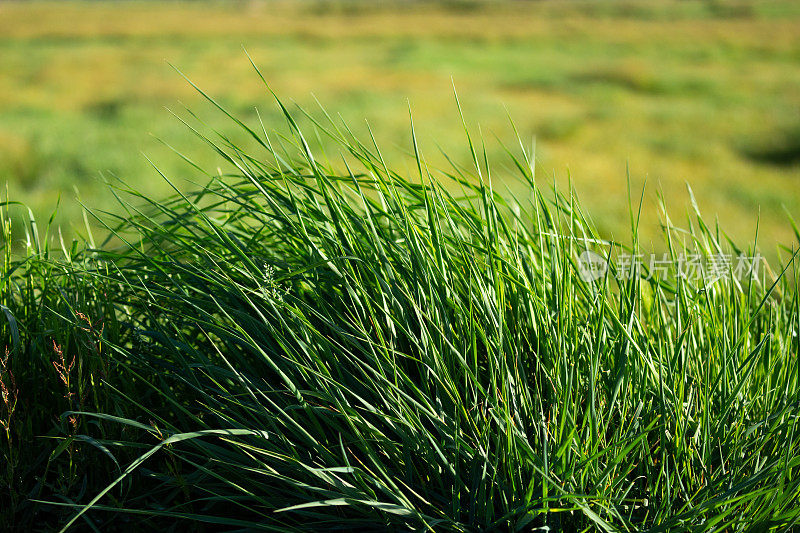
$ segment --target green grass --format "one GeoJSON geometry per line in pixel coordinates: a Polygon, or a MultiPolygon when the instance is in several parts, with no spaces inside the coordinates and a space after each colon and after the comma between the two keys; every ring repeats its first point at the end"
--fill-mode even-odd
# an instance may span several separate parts
{"type": "MultiPolygon", "coordinates": [[[[279,123],[241,51],[244,45],[275,89],[312,109],[314,93],[325,105],[346,117],[360,135],[367,134],[361,118],[368,116],[388,155],[399,155],[406,132],[406,99],[410,100],[420,126],[420,141],[439,144],[462,165],[471,160],[451,119],[451,78],[463,96],[465,110],[487,135],[505,136],[507,110],[515,117],[526,146],[536,137],[536,158],[565,188],[569,178],[582,192],[604,238],[627,236],[625,200],[628,168],[636,189],[646,180],[648,205],[660,190],[675,209],[687,204],[684,183],[689,182],[708,213],[741,242],[752,238],[759,211],[761,238],[767,253],[793,238],[784,214],[800,217],[796,131],[800,127],[799,106],[800,11],[794,1],[713,2],[648,0],[596,2],[554,0],[535,2],[458,3],[398,7],[390,2],[374,8],[315,4],[240,2],[2,2],[0,12],[0,178],[42,218],[48,216],[60,193],[63,198],[58,220],[66,229],[83,227],[73,188],[91,205],[112,203],[100,176],[136,182],[142,190],[159,197],[169,191],[159,179],[151,179],[143,152],[160,163],[182,188],[182,170],[156,138],[165,139],[210,169],[224,163],[217,155],[201,150],[163,108],[197,107],[197,95],[178,82],[166,59],[238,113],[253,116],[257,106],[268,125],[279,123]]],[[[643,244],[658,243],[660,228],[648,208],[639,227],[643,244]]],[[[235,134],[219,116],[203,115],[212,125],[235,134]]],[[[445,163],[433,149],[430,163],[445,163]]],[[[491,147],[493,159],[503,154],[491,147]]]]}
{"type": "MultiPolygon", "coordinates": [[[[197,144],[225,161],[219,170],[184,162],[184,173],[197,181],[194,191],[157,201],[133,188],[116,188],[120,208],[93,212],[109,229],[107,241],[53,244],[19,206],[7,205],[4,228],[21,216],[28,230],[27,254],[16,259],[7,248],[1,293],[2,338],[9,351],[1,374],[14,412],[5,422],[2,527],[187,530],[400,530],[725,531],[789,531],[800,521],[800,401],[798,265],[791,247],[783,249],[783,265],[754,280],[641,277],[615,282],[621,245],[603,240],[575,197],[537,185],[531,153],[522,142],[495,162],[475,128],[461,128],[472,164],[439,171],[428,165],[412,127],[403,138],[412,158],[387,157],[370,138],[354,137],[338,119],[300,127],[301,112],[278,106],[285,123],[279,133],[251,118],[240,124],[220,114],[258,149],[250,150],[191,119],[197,144]],[[612,257],[612,270],[596,282],[585,281],[577,272],[577,257],[588,248],[612,257]],[[522,192],[514,198],[495,189],[502,182],[522,192]]],[[[755,253],[756,241],[740,249],[694,212],[681,227],[665,221],[663,243],[675,262],[680,254],[755,253]]],[[[627,214],[633,252],[637,251],[638,192],[627,214]]]]}

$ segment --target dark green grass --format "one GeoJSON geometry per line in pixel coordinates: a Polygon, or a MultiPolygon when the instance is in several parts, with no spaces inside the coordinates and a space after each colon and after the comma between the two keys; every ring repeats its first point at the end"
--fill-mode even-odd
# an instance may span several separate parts
{"type": "MultiPolygon", "coordinates": [[[[259,147],[247,154],[225,136],[197,131],[198,139],[229,163],[219,174],[196,167],[197,191],[157,201],[126,187],[115,188],[125,215],[93,211],[109,230],[109,240],[52,247],[30,221],[27,253],[21,260],[7,253],[2,286],[2,337],[9,351],[2,375],[6,388],[19,391],[1,449],[6,463],[0,520],[5,527],[187,530],[514,530],[787,531],[800,519],[800,470],[797,261],[787,248],[786,269],[741,282],[732,275],[701,281],[643,276],[615,283],[616,263],[606,277],[587,283],[577,272],[577,256],[588,248],[615,257],[621,247],[601,239],[576,200],[537,187],[530,152],[510,148],[505,161],[489,164],[480,139],[466,135],[474,168],[429,169],[411,131],[412,164],[395,171],[371,140],[361,143],[334,119],[304,133],[281,103],[289,135],[271,134],[256,121],[240,127],[259,147]],[[498,178],[517,179],[525,196],[492,189],[498,178]],[[315,153],[317,136],[335,140],[340,153],[315,153]]],[[[741,251],[694,213],[680,230],[665,217],[664,246],[676,263],[681,253],[713,254],[741,251]]],[[[639,208],[634,200],[630,213],[634,253],[639,208]]]]}
{"type": "MultiPolygon", "coordinates": [[[[465,111],[490,136],[506,130],[506,107],[515,118],[522,139],[537,138],[537,161],[549,172],[555,169],[565,184],[568,171],[604,238],[624,239],[629,233],[624,203],[627,165],[637,190],[643,181],[662,184],[667,202],[676,209],[687,201],[683,183],[689,180],[707,215],[718,217],[728,233],[745,243],[754,234],[754,213],[760,209],[760,240],[764,253],[775,259],[774,247],[794,239],[783,213],[800,216],[797,145],[790,132],[800,129],[800,4],[794,0],[668,0],[428,2],[309,2],[281,1],[108,2],[61,0],[56,2],[1,2],[0,13],[0,176],[14,199],[25,202],[39,218],[47,217],[58,198],[73,198],[76,188],[89,206],[114,205],[102,178],[133,180],[140,192],[161,198],[170,192],[139,154],[143,151],[182,186],[182,166],[157,139],[162,137],[210,171],[224,162],[198,142],[162,108],[179,109],[178,101],[198,110],[205,122],[227,134],[248,151],[258,146],[229,127],[224,117],[204,112],[191,88],[176,82],[164,59],[174,62],[239,116],[254,118],[254,106],[271,129],[281,116],[263,105],[263,93],[240,49],[245,46],[275,88],[311,108],[315,97],[345,117],[360,137],[367,135],[361,119],[369,116],[386,157],[398,160],[407,134],[405,99],[409,99],[421,124],[420,143],[441,145],[452,159],[466,165],[471,161],[457,124],[449,114],[451,78],[463,94],[465,111]]],[[[56,218],[66,236],[83,230],[80,207],[74,202],[64,202],[56,218]]],[[[659,240],[658,216],[650,209],[644,211],[638,232],[644,244],[659,240]]],[[[492,142],[486,148],[493,161],[501,161],[503,152],[492,142]]],[[[436,151],[428,150],[428,161],[439,166],[446,164],[436,151]]],[[[506,185],[500,172],[495,185],[506,185]]]]}

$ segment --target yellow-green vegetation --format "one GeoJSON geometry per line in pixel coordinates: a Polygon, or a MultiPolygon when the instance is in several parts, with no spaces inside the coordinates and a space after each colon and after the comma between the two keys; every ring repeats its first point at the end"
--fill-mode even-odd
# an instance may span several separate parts
{"type": "MultiPolygon", "coordinates": [[[[453,2],[437,6],[243,2],[217,3],[75,3],[0,3],[0,172],[14,198],[26,201],[42,216],[50,213],[59,194],[71,200],[74,186],[91,206],[111,206],[101,175],[121,178],[152,194],[166,189],[141,152],[154,159],[165,173],[180,183],[186,166],[156,139],[163,138],[207,169],[219,164],[164,107],[182,112],[182,103],[195,109],[199,95],[168,66],[168,61],[237,113],[257,124],[256,105],[269,129],[277,118],[241,47],[245,47],[278,93],[312,105],[315,97],[353,122],[366,116],[394,164],[404,165],[401,153],[408,144],[408,98],[422,145],[439,145],[457,160],[467,162],[452,95],[451,78],[459,92],[468,122],[479,123],[486,138],[514,139],[506,115],[513,117],[524,140],[536,138],[539,180],[555,178],[565,186],[571,178],[602,234],[620,236],[626,223],[626,167],[636,189],[647,179],[649,199],[661,190],[674,212],[688,202],[684,184],[690,183],[706,215],[716,215],[736,240],[751,240],[760,211],[760,242],[767,247],[794,239],[785,214],[800,215],[800,68],[800,9],[795,2],[548,2],[484,4],[453,2]]],[[[63,201],[58,220],[78,227],[77,204],[63,201]]],[[[646,242],[656,232],[656,209],[647,209],[641,231],[646,242]]],[[[213,127],[230,132],[224,117],[197,111],[213,127]]],[[[445,162],[430,148],[429,164],[445,162]]],[[[500,147],[489,146],[489,157],[499,159],[500,147]]],[[[503,182],[502,167],[493,178],[503,182]]]]}

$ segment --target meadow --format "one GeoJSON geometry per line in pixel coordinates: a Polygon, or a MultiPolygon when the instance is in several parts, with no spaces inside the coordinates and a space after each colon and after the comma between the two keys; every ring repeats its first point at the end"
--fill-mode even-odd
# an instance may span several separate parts
{"type": "MultiPolygon", "coordinates": [[[[273,89],[314,112],[315,99],[345,117],[360,134],[367,118],[389,157],[406,155],[409,104],[420,127],[420,143],[441,148],[460,163],[470,162],[457,124],[452,85],[460,92],[467,120],[505,141],[515,138],[506,118],[512,116],[526,145],[535,142],[540,177],[582,190],[588,210],[604,237],[625,236],[627,176],[638,189],[646,183],[649,206],[660,192],[678,213],[689,203],[685,184],[690,184],[703,209],[737,239],[752,239],[760,215],[760,239],[768,252],[793,238],[785,217],[800,213],[798,166],[800,155],[800,10],[795,2],[555,2],[410,4],[273,3],[253,2],[53,2],[3,2],[0,6],[0,172],[14,198],[29,203],[40,218],[49,216],[61,195],[58,220],[66,229],[83,227],[74,189],[85,203],[108,206],[111,196],[102,180],[125,180],[156,196],[168,190],[142,154],[154,160],[182,187],[181,164],[159,138],[211,169],[222,161],[190,142],[190,134],[164,107],[181,115],[186,104],[213,126],[234,133],[226,122],[199,105],[198,94],[174,72],[169,63],[248,120],[256,120],[256,106],[267,124],[280,124],[259,81],[254,79],[243,46],[259,66],[273,89]]],[[[646,210],[641,229],[644,241],[658,238],[656,209],[646,210]]],[[[429,150],[430,165],[446,164],[440,152],[429,150]]],[[[503,154],[492,147],[491,160],[503,154]]]]}
{"type": "MultiPolygon", "coordinates": [[[[733,264],[698,277],[646,269],[627,276],[622,254],[637,254],[640,208],[632,197],[627,215],[631,247],[603,240],[575,198],[538,186],[524,142],[509,148],[504,160],[523,195],[513,199],[494,190],[484,138],[467,126],[462,133],[473,164],[443,173],[430,169],[410,127],[411,169],[389,167],[377,143],[353,136],[337,118],[304,129],[278,99],[288,134],[250,128],[221,106],[217,111],[260,147],[256,154],[196,121],[197,143],[227,161],[219,170],[185,164],[199,184],[194,191],[156,199],[134,188],[117,192],[123,215],[93,211],[114,238],[51,247],[51,226],[37,224],[15,203],[2,212],[4,241],[14,240],[12,217],[25,219],[27,247],[21,257],[6,246],[0,300],[4,354],[0,360],[2,481],[0,527],[19,530],[398,531],[791,531],[800,520],[800,400],[798,262],[793,250],[778,271],[735,272],[733,264]],[[591,252],[607,262],[601,276],[587,276],[580,260],[591,252]],[[348,171],[326,164],[323,136],[337,146],[348,171]]],[[[722,253],[755,254],[755,243],[732,245],[695,211],[684,226],[669,226],[661,237],[674,266],[688,253],[708,261],[722,253]]]]}
{"type": "Polygon", "coordinates": [[[398,5],[222,3],[0,3],[0,125],[9,197],[0,207],[0,531],[692,531],[709,532],[794,531],[800,522],[800,229],[791,216],[797,209],[796,63],[798,7],[791,3],[652,2],[398,5]],[[85,211],[66,200],[51,217],[59,191],[77,186],[85,211]],[[630,259],[663,250],[660,260],[631,270],[630,259]],[[759,269],[741,270],[734,258],[759,258],[759,269]],[[189,79],[157,60],[166,55],[189,79]],[[153,110],[166,102],[178,115],[153,110]],[[695,191],[690,202],[680,172],[695,191]],[[147,129],[164,141],[144,140],[147,129]]]}

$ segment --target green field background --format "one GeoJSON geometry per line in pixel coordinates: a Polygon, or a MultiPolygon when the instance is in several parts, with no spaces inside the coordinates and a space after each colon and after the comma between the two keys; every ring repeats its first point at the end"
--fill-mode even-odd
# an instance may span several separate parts
{"type": "Polygon", "coordinates": [[[528,3],[362,4],[238,2],[0,2],[0,174],[12,199],[26,201],[38,216],[47,218],[61,197],[57,221],[69,231],[79,231],[83,223],[75,193],[91,208],[114,210],[113,198],[104,182],[121,180],[157,197],[169,191],[144,155],[183,188],[201,177],[158,140],[162,139],[213,173],[221,162],[167,108],[188,119],[187,106],[210,128],[226,132],[249,145],[169,64],[245,120],[258,126],[257,107],[267,129],[283,127],[273,101],[248,61],[245,48],[278,94],[319,114],[317,99],[333,115],[339,114],[360,134],[367,134],[366,118],[387,158],[402,168],[410,148],[409,105],[426,161],[433,167],[446,165],[440,149],[462,164],[470,160],[452,88],[456,86],[470,131],[483,132],[496,186],[504,185],[506,159],[498,142],[517,143],[508,119],[511,115],[527,147],[535,141],[540,182],[574,186],[603,235],[620,238],[628,234],[627,174],[637,192],[647,182],[643,237],[650,240],[659,230],[655,198],[662,192],[674,221],[681,222],[689,201],[686,184],[690,184],[706,217],[717,216],[721,225],[738,242],[751,242],[760,216],[759,242],[770,254],[778,243],[790,245],[795,241],[786,213],[800,220],[800,6],[792,1],[760,2],[584,2],[548,0],[528,3]]]}

